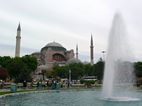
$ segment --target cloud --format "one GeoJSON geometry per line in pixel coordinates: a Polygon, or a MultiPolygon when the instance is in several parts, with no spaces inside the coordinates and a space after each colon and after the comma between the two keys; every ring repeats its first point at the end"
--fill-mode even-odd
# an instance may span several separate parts
{"type": "MultiPolygon", "coordinates": [[[[142,20],[142,15],[140,14],[142,7],[142,1],[138,0],[98,0],[19,0],[0,0],[0,40],[1,44],[11,45],[15,45],[16,29],[19,22],[21,22],[22,32],[21,37],[22,35],[21,43],[22,47],[29,48],[33,48],[29,50],[39,50],[49,42],[55,41],[60,43],[68,49],[75,48],[76,43],[79,45],[80,53],[87,61],[89,61],[90,37],[91,33],[93,33],[94,41],[94,52],[96,60],[103,55],[101,55],[101,50],[106,50],[108,41],[108,37],[113,17],[116,11],[122,12],[128,30],[130,42],[132,46],[132,50],[136,56],[137,59],[140,58],[142,49],[141,45],[142,23],[141,18],[142,20]]],[[[12,49],[6,48],[10,50],[7,54],[14,54],[12,49]]],[[[30,53],[32,52],[24,49],[22,52],[30,53]]],[[[0,53],[1,56],[6,53],[0,53]]]]}
{"type": "MultiPolygon", "coordinates": [[[[10,56],[14,57],[15,55],[15,46],[13,45],[4,44],[0,44],[1,56],[10,56]]],[[[39,50],[25,47],[21,47],[21,56],[33,53],[34,52],[38,51],[39,50]]]]}

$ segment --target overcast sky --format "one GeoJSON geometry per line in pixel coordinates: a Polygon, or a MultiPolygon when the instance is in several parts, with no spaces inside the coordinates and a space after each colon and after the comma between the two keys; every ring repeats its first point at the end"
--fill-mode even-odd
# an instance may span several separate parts
{"type": "Polygon", "coordinates": [[[14,57],[15,51],[15,40],[17,27],[19,22],[21,23],[22,34],[21,35],[21,55],[29,54],[33,52],[40,51],[41,48],[50,42],[55,41],[62,44],[66,49],[75,49],[77,43],[79,47],[79,58],[84,61],[84,60],[89,61],[90,52],[90,37],[92,32],[94,43],[94,60],[97,61],[102,55],[101,51],[106,50],[109,32],[111,27],[112,21],[114,15],[117,11],[121,12],[124,20],[127,27],[127,31],[129,34],[129,41],[134,55],[136,60],[142,60],[142,45],[141,47],[142,41],[142,0],[0,0],[0,56],[9,55],[14,57]]]}

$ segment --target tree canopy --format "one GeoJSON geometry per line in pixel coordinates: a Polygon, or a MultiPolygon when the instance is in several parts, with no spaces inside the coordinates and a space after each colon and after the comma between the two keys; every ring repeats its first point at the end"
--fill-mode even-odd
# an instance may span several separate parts
{"type": "Polygon", "coordinates": [[[54,66],[52,73],[53,76],[56,77],[64,78],[68,78],[69,74],[69,70],[71,70],[71,76],[72,80],[76,80],[82,78],[84,76],[98,76],[96,77],[100,80],[102,80],[103,76],[104,66],[104,62],[100,61],[95,64],[93,65],[90,64],[76,63],[69,64],[65,66],[54,66]]]}
{"type": "MultiPolygon", "coordinates": [[[[36,58],[29,55],[25,55],[27,56],[12,58],[8,56],[0,57],[0,65],[2,68],[2,70],[0,70],[0,79],[4,79],[5,80],[7,78],[13,79],[17,82],[21,82],[25,80],[30,81],[31,79],[31,74],[37,67],[37,62],[36,58]]],[[[68,78],[69,76],[69,70],[71,70],[71,74],[72,80],[76,80],[82,78],[84,76],[96,76],[98,80],[102,80],[103,79],[104,67],[104,61],[99,60],[96,64],[92,65],[90,64],[76,63],[68,64],[64,66],[60,66],[56,65],[53,67],[53,70],[48,72],[47,75],[48,77],[59,78],[68,78]]],[[[138,78],[142,77],[142,62],[135,62],[134,65],[134,72],[137,78],[138,78]]]]}
{"type": "Polygon", "coordinates": [[[8,73],[6,69],[1,67],[0,65],[0,79],[5,80],[6,80],[7,76],[8,78],[8,73]]]}
{"type": "Polygon", "coordinates": [[[134,70],[136,77],[142,77],[142,62],[135,62],[134,65],[134,70]]]}
{"type": "Polygon", "coordinates": [[[28,55],[21,57],[17,57],[13,58],[4,56],[5,57],[0,57],[0,65],[5,68],[6,68],[9,74],[10,79],[13,79],[17,82],[21,82],[25,80],[31,80],[31,74],[37,67],[37,62],[36,58],[33,57],[29,55],[28,55]]]}

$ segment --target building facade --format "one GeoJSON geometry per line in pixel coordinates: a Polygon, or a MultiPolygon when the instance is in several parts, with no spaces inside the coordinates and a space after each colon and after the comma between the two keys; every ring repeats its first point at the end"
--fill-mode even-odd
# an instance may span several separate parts
{"type": "Polygon", "coordinates": [[[47,69],[52,69],[54,65],[59,64],[57,65],[62,66],[66,64],[68,60],[72,59],[73,57],[74,59],[74,53],[73,49],[69,50],[68,50],[65,48],[60,44],[56,42],[53,42],[49,43],[45,46],[43,48],[42,47],[40,52],[38,52],[32,53],[33,56],[37,58],[38,62],[38,64],[39,66],[44,65],[45,65],[49,68],[47,69]]]}

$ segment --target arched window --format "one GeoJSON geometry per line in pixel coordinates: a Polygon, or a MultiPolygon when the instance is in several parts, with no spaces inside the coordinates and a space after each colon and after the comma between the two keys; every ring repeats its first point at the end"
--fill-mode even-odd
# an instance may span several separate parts
{"type": "Polygon", "coordinates": [[[59,61],[66,61],[65,57],[61,54],[57,53],[53,55],[53,60],[61,62],[59,61]]]}

